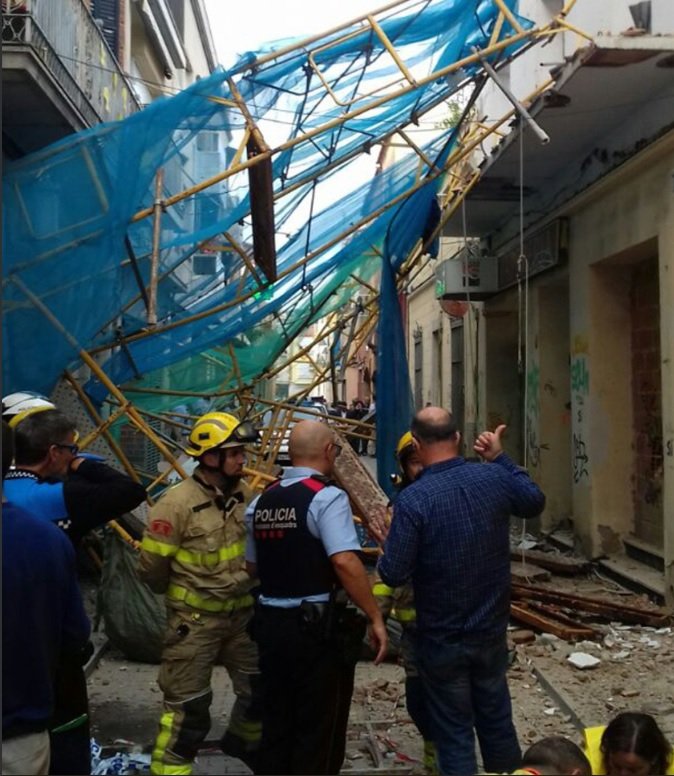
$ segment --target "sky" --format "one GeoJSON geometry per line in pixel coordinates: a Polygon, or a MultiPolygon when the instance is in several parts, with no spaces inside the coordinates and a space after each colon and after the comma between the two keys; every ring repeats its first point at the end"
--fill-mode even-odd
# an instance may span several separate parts
{"type": "MultiPolygon", "coordinates": [[[[250,3],[250,14],[246,13],[247,4],[238,0],[205,0],[211,30],[220,64],[230,69],[243,53],[260,49],[263,44],[278,41],[298,40],[321,33],[391,4],[391,0],[259,0],[250,3]]],[[[363,154],[351,162],[348,167],[330,178],[328,185],[317,187],[315,203],[317,213],[359,186],[367,184],[374,175],[378,148],[369,155],[363,154]]],[[[430,139],[427,133],[434,134],[438,117],[430,115],[422,119],[421,126],[406,128],[412,134],[417,134],[418,142],[423,143],[430,139]]],[[[266,140],[272,147],[286,139],[284,130],[261,119],[260,127],[266,140]]],[[[290,231],[300,226],[307,217],[301,206],[287,224],[290,231]]],[[[441,109],[439,117],[445,116],[445,110],[441,109]]]]}
{"type": "Polygon", "coordinates": [[[385,0],[291,0],[256,0],[249,5],[239,0],[205,0],[211,28],[220,63],[226,67],[232,67],[238,56],[246,51],[255,50],[263,43],[288,38],[302,38],[321,32],[381,7],[385,4],[385,0]],[[248,6],[251,10],[250,15],[245,13],[248,6]]]}
{"type": "MultiPolygon", "coordinates": [[[[238,0],[205,0],[214,42],[220,63],[227,68],[233,66],[241,54],[259,49],[262,44],[280,40],[300,39],[320,33],[389,4],[384,0],[270,0],[257,0],[249,5],[253,10],[248,18],[245,13],[246,3],[238,0]]],[[[332,177],[328,186],[319,186],[316,193],[315,206],[317,213],[354,188],[370,180],[375,173],[376,151],[369,156],[363,155],[349,165],[349,169],[332,177]]],[[[276,126],[265,124],[264,120],[260,125],[266,139],[272,146],[286,138],[276,135],[276,126]]],[[[288,229],[298,228],[307,217],[301,206],[288,223],[288,229]]]]}

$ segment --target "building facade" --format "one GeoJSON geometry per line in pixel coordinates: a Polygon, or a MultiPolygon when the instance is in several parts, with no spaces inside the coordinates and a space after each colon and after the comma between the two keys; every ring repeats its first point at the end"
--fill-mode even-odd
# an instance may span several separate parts
{"type": "Polygon", "coordinates": [[[3,0],[2,55],[3,159],[11,160],[40,149],[72,133],[102,122],[122,119],[157,97],[177,92],[215,68],[217,60],[203,0],[7,0],[3,0]]]}
{"type": "MultiPolygon", "coordinates": [[[[650,587],[674,604],[674,275],[674,75],[674,5],[658,0],[631,7],[628,2],[577,2],[568,20],[593,38],[592,42],[572,32],[557,36],[546,48],[533,47],[498,74],[551,139],[546,145],[516,121],[509,134],[486,142],[472,161],[483,173],[464,206],[471,236],[479,241],[482,270],[497,266],[492,287],[478,306],[459,288],[447,289],[445,304],[468,301],[475,324],[469,335],[479,364],[471,376],[463,376],[465,389],[476,388],[478,426],[508,423],[508,447],[540,483],[548,497],[542,528],[570,525],[579,544],[590,557],[616,557],[625,553],[657,570],[650,587]],[[551,78],[552,85],[532,97],[551,78]]],[[[502,116],[511,105],[493,82],[482,92],[478,112],[489,121],[502,116]]],[[[537,20],[560,10],[562,3],[521,2],[521,13],[537,20]]],[[[447,225],[446,236],[461,237],[463,218],[457,217],[447,225]]],[[[428,399],[459,392],[450,382],[450,388],[427,390],[428,399]]],[[[432,323],[424,363],[432,359],[432,323]]],[[[415,359],[410,341],[410,377],[414,381],[415,359]]],[[[438,320],[437,306],[429,319],[438,320]]]]}

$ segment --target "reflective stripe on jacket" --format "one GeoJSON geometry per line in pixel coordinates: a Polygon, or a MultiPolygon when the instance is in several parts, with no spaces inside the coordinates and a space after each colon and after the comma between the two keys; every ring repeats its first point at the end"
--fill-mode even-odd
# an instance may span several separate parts
{"type": "Polygon", "coordinates": [[[416,620],[416,610],[414,606],[414,599],[412,583],[410,582],[400,588],[392,588],[383,583],[377,574],[372,590],[383,617],[390,617],[405,626],[413,624],[416,620]]]}
{"type": "Polygon", "coordinates": [[[249,592],[254,583],[245,570],[245,509],[251,497],[250,488],[241,482],[234,492],[225,497],[191,477],[168,490],[151,509],[142,542],[139,564],[139,576],[154,592],[166,594],[167,606],[174,609],[220,612],[229,611],[252,605],[253,600],[249,592]]]}

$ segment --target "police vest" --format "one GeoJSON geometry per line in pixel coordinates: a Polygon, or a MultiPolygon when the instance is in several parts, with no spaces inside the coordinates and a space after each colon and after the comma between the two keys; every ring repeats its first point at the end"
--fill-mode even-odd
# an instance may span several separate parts
{"type": "Polygon", "coordinates": [[[278,481],[270,485],[258,499],[253,516],[253,529],[256,548],[257,570],[262,595],[271,598],[298,598],[330,592],[335,586],[336,578],[332,565],[320,539],[313,537],[307,526],[307,516],[310,504],[316,494],[328,484],[319,477],[312,476],[288,486],[281,486],[278,481]]]}

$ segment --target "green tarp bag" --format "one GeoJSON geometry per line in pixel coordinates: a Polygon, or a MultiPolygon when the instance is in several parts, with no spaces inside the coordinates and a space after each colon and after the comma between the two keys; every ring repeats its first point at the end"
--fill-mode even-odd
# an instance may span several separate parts
{"type": "Polygon", "coordinates": [[[153,593],[136,575],[138,552],[113,531],[106,531],[104,547],[104,559],[98,596],[98,613],[103,619],[105,633],[113,646],[120,650],[128,660],[159,664],[166,625],[166,614],[164,596],[153,593]]]}

